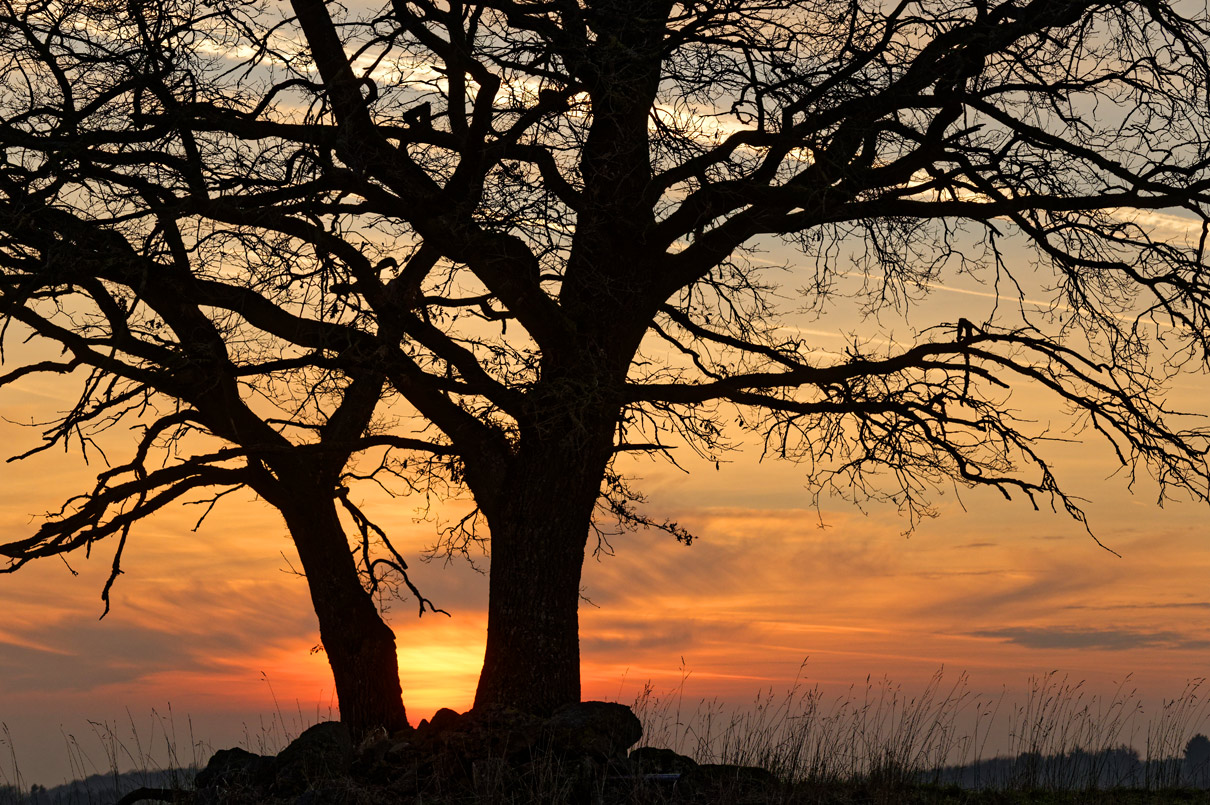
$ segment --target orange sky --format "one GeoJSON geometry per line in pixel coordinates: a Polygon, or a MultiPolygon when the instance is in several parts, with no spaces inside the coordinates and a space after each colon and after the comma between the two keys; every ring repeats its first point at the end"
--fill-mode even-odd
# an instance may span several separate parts
{"type": "MultiPolygon", "coordinates": [[[[1203,674],[1210,654],[1210,545],[1205,508],[1190,504],[1156,508],[1146,483],[1130,496],[1102,447],[1058,447],[1053,454],[1071,491],[1088,498],[1093,529],[1122,559],[1102,550],[1070,519],[986,492],[939,498],[940,515],[905,539],[903,519],[877,507],[864,514],[837,500],[814,512],[796,469],[741,450],[720,467],[688,461],[688,474],[660,462],[633,460],[652,515],[679,521],[701,538],[689,548],[660,533],[627,533],[612,539],[614,555],[587,560],[582,621],[584,697],[631,701],[647,680],[666,694],[688,675],[683,696],[746,704],[760,689],[786,690],[802,670],[808,683],[839,691],[871,674],[918,687],[943,665],[949,674],[968,671],[972,689],[993,695],[1025,689],[1029,676],[1057,669],[1104,692],[1129,674],[1147,701],[1177,694],[1188,679],[1203,674]]],[[[107,766],[89,721],[108,724],[130,745],[131,718],[143,744],[160,742],[170,704],[179,757],[190,760],[189,724],[197,741],[271,749],[282,728],[294,732],[335,708],[324,655],[309,652],[319,638],[303,580],[289,572],[294,553],[275,512],[247,497],[220,506],[197,534],[190,532],[197,508],[171,509],[134,531],[110,616],[97,622],[110,546],[85,559],[44,560],[0,581],[0,718],[9,728],[24,782],[56,783],[71,775],[68,746],[74,736],[99,771],[107,766]]],[[[452,618],[429,614],[417,621],[412,602],[395,603],[388,616],[398,636],[406,703],[413,723],[441,706],[468,707],[482,657],[486,579],[463,564],[415,563],[413,578],[452,618]]],[[[21,537],[68,492],[86,488],[93,471],[58,453],[3,467],[0,477],[0,542],[21,537]]],[[[23,423],[62,406],[63,385],[31,378],[0,394],[0,413],[23,423]]],[[[432,524],[413,521],[415,502],[374,499],[367,490],[365,499],[412,559],[432,540],[432,524]]],[[[1209,383],[1189,378],[1173,390],[1173,406],[1206,409],[1209,383]]],[[[0,440],[9,455],[35,443],[37,432],[3,421],[0,440]]],[[[945,302],[971,295],[937,293],[935,320],[943,319],[945,302]]],[[[11,763],[0,750],[0,774],[12,776],[11,763]]]]}

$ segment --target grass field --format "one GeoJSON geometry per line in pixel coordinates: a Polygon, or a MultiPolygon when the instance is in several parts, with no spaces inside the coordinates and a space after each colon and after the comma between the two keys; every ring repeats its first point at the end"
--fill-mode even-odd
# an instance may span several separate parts
{"type": "MultiPolygon", "coordinates": [[[[803,803],[1121,803],[1210,802],[1210,741],[1196,737],[1210,731],[1205,679],[1191,680],[1181,695],[1146,713],[1128,681],[1110,696],[1096,696],[1056,672],[1031,679],[1025,699],[1014,704],[970,692],[965,674],[947,682],[939,671],[923,689],[911,693],[887,680],[869,680],[839,696],[827,696],[818,688],[799,683],[786,692],[758,694],[750,706],[735,711],[713,701],[685,702],[682,687],[660,694],[648,685],[631,705],[645,727],[640,746],[668,748],[701,762],[767,769],[783,783],[776,793],[751,794],[737,788],[731,801],[803,803]]],[[[76,740],[67,742],[75,783],[41,791],[25,785],[7,728],[0,737],[0,805],[111,803],[135,787],[189,787],[193,772],[207,761],[210,748],[188,736],[188,747],[177,744],[175,725],[161,722],[158,735],[140,738],[132,720],[128,730],[94,723],[93,749],[76,740]]],[[[275,754],[309,724],[288,723],[280,711],[256,733],[246,732],[243,748],[262,754],[275,754]]],[[[672,785],[620,784],[614,779],[610,789],[616,802],[675,801],[672,785]]],[[[486,797],[484,802],[560,802],[560,795],[555,787],[486,797]]]]}

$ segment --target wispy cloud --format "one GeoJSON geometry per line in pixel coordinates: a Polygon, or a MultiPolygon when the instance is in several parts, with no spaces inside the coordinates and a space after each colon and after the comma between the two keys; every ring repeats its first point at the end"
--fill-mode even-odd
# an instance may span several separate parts
{"type": "Polygon", "coordinates": [[[1113,604],[1089,605],[1074,604],[1065,606],[1064,609],[1073,610],[1102,611],[1121,610],[1185,609],[1210,609],[1210,601],[1170,602],[1145,602],[1125,602],[1113,604]]]}
{"type": "Polygon", "coordinates": [[[1002,629],[972,631],[971,636],[997,639],[1032,649],[1092,649],[1118,651],[1141,649],[1175,649],[1198,650],[1210,647],[1210,640],[1194,639],[1182,633],[1171,631],[1143,631],[1127,629],[1097,629],[1066,627],[1011,627],[1002,629]]]}

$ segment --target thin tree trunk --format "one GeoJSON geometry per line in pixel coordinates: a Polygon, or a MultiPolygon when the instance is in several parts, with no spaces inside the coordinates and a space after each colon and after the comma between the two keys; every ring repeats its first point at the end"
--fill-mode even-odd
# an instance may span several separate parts
{"type": "Polygon", "coordinates": [[[563,705],[580,701],[580,665],[578,619],[582,565],[593,506],[599,492],[600,474],[585,466],[583,457],[549,455],[524,462],[510,480],[509,489],[495,512],[488,512],[492,548],[489,586],[488,627],[484,664],[475,698],[475,707],[504,705],[539,714],[548,714],[563,705]]]}
{"type": "Polygon", "coordinates": [[[395,635],[382,619],[371,597],[363,588],[333,501],[329,495],[293,495],[282,510],[299,555],[319,622],[321,640],[333,674],[342,721],[348,725],[354,736],[360,736],[379,726],[393,732],[408,728],[399,679],[395,635]]]}

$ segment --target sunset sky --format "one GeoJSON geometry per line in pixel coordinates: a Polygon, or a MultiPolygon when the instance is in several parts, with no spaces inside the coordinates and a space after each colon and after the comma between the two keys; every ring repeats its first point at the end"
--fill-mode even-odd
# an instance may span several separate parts
{"type": "MultiPolygon", "coordinates": [[[[1070,518],[989,492],[949,492],[936,499],[939,515],[905,537],[906,522],[894,510],[825,499],[817,512],[795,466],[760,459],[756,440],[736,434],[746,445],[720,466],[685,458],[686,473],[659,460],[632,459],[628,471],[647,495],[646,513],[679,522],[701,538],[688,548],[655,531],[611,537],[613,554],[587,560],[581,614],[584,697],[631,701],[648,681],[661,696],[682,685],[685,700],[713,699],[742,708],[761,690],[785,691],[797,678],[837,693],[883,675],[913,691],[943,666],[949,679],[968,671],[971,690],[1019,698],[1031,676],[1057,669],[1093,692],[1111,693],[1126,676],[1150,709],[1205,672],[1210,652],[1210,544],[1205,507],[1174,502],[1160,509],[1146,479],[1130,494],[1104,445],[1053,445],[1049,453],[1069,491],[1086,499],[1093,531],[1122,558],[1102,549],[1070,518]]],[[[311,653],[319,634],[292,548],[276,512],[248,496],[224,502],[194,534],[197,507],[176,507],[135,529],[109,616],[97,622],[113,546],[102,544],[90,559],[46,559],[0,579],[0,717],[7,726],[24,783],[54,784],[79,773],[68,761],[74,740],[100,772],[108,767],[97,733],[110,728],[133,750],[132,725],[143,744],[165,744],[161,731],[171,722],[179,759],[191,761],[190,741],[271,749],[278,712],[292,732],[336,713],[325,655],[311,653]]],[[[397,635],[405,701],[412,724],[440,707],[469,708],[482,658],[487,579],[463,562],[425,564],[418,559],[433,539],[434,523],[416,519],[423,500],[385,498],[366,489],[360,499],[396,537],[424,594],[453,615],[418,618],[413,601],[393,602],[388,617],[397,635]]],[[[0,469],[0,543],[30,534],[41,515],[90,485],[99,464],[85,468],[76,453],[44,455],[0,469]]],[[[809,325],[821,348],[840,347],[843,332],[912,333],[962,311],[976,321],[995,300],[985,287],[955,276],[902,321],[863,322],[849,309],[809,325]]],[[[69,403],[70,380],[29,378],[0,394],[0,443],[10,455],[37,444],[38,430],[17,424],[47,418],[69,403]]],[[[1179,379],[1170,399],[1172,407],[1208,411],[1210,385],[1203,376],[1179,379]]],[[[1026,392],[1013,401],[1042,421],[1062,413],[1026,392]]],[[[466,501],[450,501],[435,511],[446,521],[466,509],[466,501]]],[[[105,443],[120,455],[131,436],[122,431],[105,443]]],[[[0,772],[12,778],[12,757],[0,746],[0,772]]]]}
{"type": "MultiPolygon", "coordinates": [[[[700,701],[718,702],[708,706],[741,711],[755,707],[756,697],[781,696],[795,686],[817,687],[829,701],[887,679],[911,697],[943,671],[944,690],[957,683],[980,698],[964,712],[964,720],[983,714],[994,702],[1004,717],[984,752],[1013,749],[1007,738],[1013,715],[1027,698],[1031,680],[1053,673],[1079,687],[1080,703],[1103,713],[1108,703],[1126,697],[1143,708],[1129,718],[1119,739],[1143,748],[1149,720],[1161,714],[1163,703],[1196,687],[1196,698],[1187,700],[1200,708],[1175,716],[1179,720],[1178,745],[1193,731],[1210,733],[1210,686],[1196,681],[1206,676],[1210,663],[1210,512],[1207,505],[1179,498],[1156,505],[1161,496],[1143,467],[1133,480],[1116,462],[1113,450],[1093,435],[1071,429],[1069,414],[1056,398],[1036,388],[1015,386],[1010,398],[975,375],[976,395],[999,396],[996,403],[1018,415],[1024,431],[1048,436],[1038,446],[1064,490],[1083,503],[1092,533],[1045,498],[1037,509],[1024,496],[1008,501],[996,489],[969,490],[955,486],[933,490],[936,515],[913,525],[889,503],[859,504],[806,487],[804,467],[763,457],[760,435],[737,429],[722,436],[739,445],[718,462],[702,458],[673,438],[671,452],[677,464],[656,456],[626,452],[617,465],[646,498],[637,508],[654,521],[676,523],[696,537],[690,546],[661,531],[626,531],[610,535],[600,546],[590,537],[580,612],[583,699],[609,699],[629,704],[649,690],[663,703],[675,702],[690,721],[700,701]]],[[[780,55],[780,32],[750,51],[737,47],[736,54],[768,51],[769,65],[751,68],[755,83],[767,73],[776,83],[751,92],[760,111],[749,122],[741,96],[712,98],[710,84],[719,84],[727,71],[742,85],[743,62],[736,57],[734,69],[715,70],[710,59],[692,55],[693,48],[707,54],[733,36],[780,28],[747,15],[737,19],[734,34],[708,16],[730,5],[680,3],[687,19],[705,8],[706,19],[686,25],[682,86],[651,112],[670,133],[656,141],[657,159],[672,164],[695,152],[695,141],[720,143],[727,132],[759,126],[759,136],[730,145],[716,171],[714,164],[698,168],[699,159],[681,163],[656,206],[662,217],[688,196],[690,203],[680,208],[687,217],[664,242],[674,249],[694,243],[731,213],[711,212],[717,204],[751,205],[759,213],[734,231],[750,232],[766,226],[767,221],[839,220],[838,233],[849,215],[869,215],[871,209],[907,216],[960,214],[989,218],[964,230],[959,222],[946,218],[944,246],[935,264],[928,259],[931,233],[903,247],[905,254],[895,256],[937,269],[920,268],[921,284],[906,289],[907,298],[877,307],[873,300],[883,277],[858,273],[893,268],[893,260],[862,260],[878,250],[856,236],[832,242],[822,233],[818,243],[802,243],[822,255],[802,253],[778,241],[759,244],[745,277],[757,289],[763,282],[777,288],[767,298],[780,308],[780,327],[806,345],[795,359],[810,367],[835,365],[851,358],[845,348],[862,343],[866,355],[898,354],[909,345],[934,340],[953,344],[943,361],[971,360],[970,322],[1008,329],[1025,319],[1048,336],[1064,331],[1078,351],[1079,328],[1057,299],[1056,279],[1013,230],[1013,223],[989,217],[1013,206],[1018,190],[1036,185],[1038,193],[1107,193],[1088,222],[1135,221],[1154,242],[1197,247],[1203,223],[1170,211],[1149,212],[1108,207],[1128,199],[1129,203],[1171,203],[1180,183],[1205,173],[1204,110],[1187,118],[1174,113],[1163,124],[1149,103],[1139,107],[1149,112],[1136,123],[1116,98],[1135,98],[1133,67],[1108,83],[1114,92],[1082,94],[1070,88],[1087,81],[1090,88],[1102,84],[1100,62],[1149,63],[1128,48],[1115,55],[1112,48],[1146,46],[1088,27],[1089,46],[1059,54],[1068,45],[1047,31],[1037,44],[1022,44],[1022,54],[1036,51],[1054,64],[1032,64],[1033,54],[1017,77],[1015,67],[996,91],[979,95],[981,104],[1021,105],[1019,125],[980,109],[957,88],[969,69],[971,80],[1013,60],[1013,48],[986,57],[965,42],[945,40],[933,66],[903,70],[909,81],[885,84],[898,92],[900,87],[931,86],[934,78],[944,91],[925,101],[924,89],[912,89],[904,112],[895,107],[893,124],[833,125],[834,112],[811,113],[811,136],[789,140],[802,110],[855,97],[854,106],[883,109],[883,103],[866,104],[865,93],[899,72],[899,56],[920,51],[940,31],[957,28],[963,9],[948,9],[934,22],[892,24],[882,45],[877,24],[863,32],[861,15],[854,16],[854,32],[836,35],[837,71],[829,77],[829,25],[840,31],[843,2],[836,5],[836,19],[816,30],[816,17],[788,25],[787,31],[807,32],[823,44],[786,39],[786,54],[780,55]],[[953,163],[958,182],[936,176],[936,185],[924,179],[933,171],[922,170],[938,154],[968,139],[981,149],[977,161],[987,159],[987,166],[968,168],[969,153],[953,163]],[[1091,132],[1076,153],[1052,160],[1039,153],[1080,129],[1085,119],[1091,132]],[[859,133],[863,145],[844,158],[858,167],[838,173],[829,161],[841,150],[823,146],[838,131],[840,144],[859,133]],[[715,181],[712,177],[755,176],[712,194],[694,194],[695,182],[715,181]],[[744,166],[771,142],[770,154],[785,155],[785,165],[761,170],[744,166]],[[1178,138],[1198,137],[1196,167],[1172,167],[1165,160],[1189,159],[1178,138]],[[1055,82],[1037,108],[1016,98],[1030,96],[1028,81],[1055,82]],[[762,188],[800,170],[807,196],[790,186],[762,188]],[[974,136],[984,125],[1004,125],[1013,135],[1000,143],[992,134],[974,136]],[[1000,207],[963,206],[972,199],[1006,194],[1000,207]],[[830,286],[827,299],[800,296],[798,289],[830,286]],[[895,178],[870,180],[866,189],[854,176],[883,173],[886,165],[895,178]],[[777,109],[782,123],[765,123],[765,102],[777,109]],[[946,115],[971,103],[961,125],[946,115]],[[1141,170],[1133,195],[1118,193],[1132,185],[1129,171],[1141,170]],[[1001,188],[995,170],[1016,172],[1001,188]],[[1122,161],[1120,170],[1105,167],[1097,159],[1122,161]],[[936,119],[913,134],[916,120],[936,119]],[[1106,157],[1098,149],[1121,138],[1106,157]],[[953,205],[916,204],[942,198],[953,205]],[[804,94],[794,102],[779,100],[782,95],[804,94]],[[841,215],[827,206],[842,198],[841,215]],[[1045,128],[1050,114],[1056,115],[1053,131],[1045,128]],[[907,204],[881,206],[883,198],[907,204]],[[1139,194],[1162,200],[1138,202],[1139,194]],[[1142,138],[1136,150],[1128,137],[1142,138]],[[1162,190],[1165,182],[1173,183],[1170,194],[1162,190]]],[[[146,157],[160,136],[175,149],[177,127],[205,124],[222,136],[202,137],[206,148],[181,150],[182,177],[164,179],[164,189],[179,181],[180,199],[139,189],[147,182],[115,183],[111,226],[143,227],[140,215],[123,211],[143,198],[162,220],[212,216],[216,228],[240,237],[220,238],[203,222],[187,235],[189,260],[211,261],[204,269],[215,277],[256,268],[281,286],[270,293],[274,302],[305,307],[309,298],[338,298],[349,308],[323,315],[354,317],[355,304],[372,298],[358,273],[358,282],[335,282],[327,266],[350,263],[348,253],[328,244],[340,238],[377,272],[407,263],[408,233],[437,233],[433,253],[445,262],[478,253],[503,279],[490,281],[494,301],[473,298],[488,292],[477,285],[462,298],[467,271],[439,262],[422,285],[392,281],[386,310],[423,311],[427,328],[430,305],[444,304],[451,312],[449,345],[470,344],[488,368],[509,382],[532,375],[532,365],[523,367],[522,320],[540,332],[529,319],[511,319],[491,306],[508,297],[498,287],[527,302],[557,284],[548,266],[559,258],[557,249],[574,248],[565,236],[582,209],[562,191],[546,196],[519,190],[530,179],[516,180],[507,164],[512,154],[539,151],[526,138],[540,142],[549,121],[558,148],[545,156],[559,171],[579,157],[574,149],[589,120],[601,119],[601,105],[590,114],[585,86],[609,88],[602,98],[621,98],[623,85],[579,76],[654,76],[613,55],[629,51],[631,42],[646,42],[635,52],[646,53],[660,37],[607,38],[580,53],[564,91],[551,64],[568,59],[562,45],[538,43],[546,23],[523,35],[535,37],[527,75],[511,62],[523,58],[496,45],[491,25],[515,25],[512,10],[485,28],[479,45],[488,55],[484,64],[501,66],[506,89],[495,102],[482,93],[485,82],[480,72],[468,71],[476,88],[474,106],[509,121],[507,135],[493,133],[490,147],[464,146],[467,171],[451,170],[456,158],[446,142],[470,143],[451,117],[447,133],[439,97],[447,81],[463,89],[448,92],[455,108],[466,106],[466,82],[453,80],[451,71],[466,69],[464,42],[444,39],[433,54],[405,26],[396,34],[377,36],[385,22],[358,35],[374,36],[374,45],[348,47],[360,55],[353,66],[370,80],[297,81],[314,63],[336,64],[317,44],[314,54],[304,47],[303,37],[291,24],[272,27],[262,42],[244,42],[231,22],[228,34],[198,35],[191,28],[171,34],[170,40],[183,52],[190,47],[206,64],[196,69],[215,84],[180,81],[190,100],[182,106],[164,101],[162,113],[144,110],[143,92],[148,99],[177,91],[161,75],[178,57],[131,58],[154,75],[154,84],[110,94],[100,77],[93,88],[87,81],[73,85],[97,93],[93,107],[106,127],[128,114],[114,104],[136,98],[129,119],[148,126],[146,140],[118,131],[114,142],[136,141],[130,154],[96,162],[99,176],[147,158],[147,171],[174,175],[176,160],[146,157]],[[422,171],[451,186],[426,201],[398,188],[410,188],[411,179],[381,187],[400,195],[382,208],[376,200],[360,212],[352,199],[376,178],[372,163],[386,145],[404,152],[423,145],[422,171]],[[475,245],[466,233],[480,231],[479,202],[508,216],[486,221],[482,231],[540,233],[535,243],[544,251],[534,262],[512,260],[513,249],[499,250],[497,239],[475,236],[488,246],[475,245]],[[326,121],[330,109],[341,124],[332,133],[308,134],[298,151],[268,135],[246,148],[238,142],[260,135],[259,118],[292,124],[326,121]],[[377,104],[390,102],[390,117],[375,143],[378,150],[362,151],[356,135],[377,104]],[[324,206],[278,202],[291,194],[273,189],[279,167],[285,183],[307,180],[299,199],[309,194],[324,193],[324,206]],[[517,339],[517,357],[493,353],[486,342],[476,342],[481,328],[499,328],[499,339],[517,339]],[[313,228],[314,249],[293,243],[304,215],[324,223],[313,228]],[[247,187],[261,186],[260,201],[219,203],[248,179],[247,187]],[[457,187],[479,187],[475,166],[490,165],[489,191],[479,199],[457,187]],[[262,218],[256,204],[280,204],[284,216],[301,216],[287,225],[262,218]],[[285,82],[242,113],[239,105],[255,103],[262,71],[266,79],[285,82]],[[195,165],[195,152],[224,161],[211,182],[211,167],[195,165]],[[243,232],[257,227],[283,227],[262,241],[243,232]],[[532,275],[523,283],[508,272],[523,264],[532,275]],[[427,284],[441,283],[440,299],[425,299],[427,284]],[[487,319],[464,325],[481,302],[487,319]],[[314,254],[313,271],[300,271],[297,281],[289,279],[314,254]],[[222,121],[238,121],[229,139],[222,121]],[[404,210],[397,222],[381,210],[404,210]],[[218,89],[234,93],[220,105],[218,89]],[[452,214],[441,205],[459,198],[452,214]],[[540,240],[556,232],[548,249],[540,240]],[[243,257],[226,250],[248,249],[243,257]]],[[[199,525],[204,505],[173,505],[137,526],[130,533],[118,579],[111,594],[112,610],[99,621],[116,537],[95,544],[91,558],[80,553],[38,560],[11,575],[0,574],[0,784],[51,785],[110,769],[138,766],[149,753],[157,765],[204,764],[216,749],[240,745],[255,752],[277,752],[293,736],[317,721],[340,717],[305,580],[294,570],[301,565],[280,515],[246,490],[227,496],[199,525]]],[[[389,601],[386,616],[396,635],[405,707],[413,725],[443,707],[464,711],[471,705],[484,651],[490,558],[485,553],[464,558],[424,560],[441,527],[466,514],[474,506],[469,499],[427,499],[417,494],[393,498],[369,483],[353,488],[350,498],[388,533],[410,565],[411,579],[435,605],[449,612],[419,616],[413,599],[389,601]]],[[[83,454],[78,443],[0,466],[0,545],[33,535],[42,520],[93,487],[98,473],[128,461],[140,432],[133,416],[99,437],[83,454]]],[[[34,449],[41,442],[39,425],[59,418],[76,400],[82,375],[24,377],[0,389],[0,451],[5,459],[34,449]]],[[[315,376],[279,371],[314,346],[317,355],[336,355],[338,345],[318,335],[314,346],[304,339],[288,345],[259,342],[258,335],[233,350],[272,357],[275,374],[289,379],[264,381],[250,407],[285,409],[298,400],[268,399],[284,388],[291,393],[315,376]]],[[[598,128],[600,141],[611,145],[575,168],[586,168],[571,183],[621,175],[618,186],[639,186],[627,154],[639,154],[607,126],[598,128]],[[624,158],[615,173],[615,145],[624,158]]],[[[1169,410],[1210,416],[1210,376],[1193,372],[1174,377],[1166,403],[1169,410]]],[[[0,376],[29,362],[55,355],[45,343],[26,342],[18,323],[3,335],[0,376]]],[[[77,153],[76,109],[59,117],[70,129],[54,130],[44,142],[72,144],[46,165],[89,165],[86,149],[77,153]]],[[[246,296],[204,295],[189,302],[234,322],[252,320],[246,296]]],[[[419,351],[418,369],[447,379],[468,377],[464,365],[428,343],[419,351]]],[[[956,362],[947,364],[948,390],[922,405],[954,423],[945,409],[977,410],[964,390],[959,398],[956,362]]],[[[653,335],[641,352],[649,366],[674,369],[690,360],[653,335]]],[[[593,234],[583,264],[593,270],[606,263],[593,243],[619,243],[633,234],[617,222],[640,219],[620,216],[610,220],[612,241],[593,234]]],[[[1112,240],[1090,246],[1080,244],[1081,230],[1057,226],[1056,237],[1071,240],[1064,247],[1091,259],[1112,250],[1112,240]]],[[[1181,93],[1176,76],[1184,68],[1176,45],[1164,44],[1154,60],[1156,72],[1173,74],[1171,93],[1181,93]]],[[[39,234],[31,242],[51,242],[18,193],[4,213],[39,234]]],[[[624,281],[628,295],[645,286],[631,276],[586,284],[583,299],[599,300],[624,281]]],[[[1138,322],[1126,308],[1106,310],[1106,321],[1133,323],[1160,337],[1170,333],[1160,316],[1138,322]]],[[[988,35],[980,26],[989,18],[985,4],[970,4],[978,44],[1014,41],[1018,33],[988,35]]],[[[55,181],[28,199],[58,198],[55,202],[37,201],[37,207],[93,196],[69,184],[59,197],[55,181]]],[[[594,328],[552,330],[577,345],[571,356],[599,346],[594,328]]],[[[18,304],[61,305],[64,321],[77,313],[67,290],[40,299],[22,295],[18,304]]],[[[1126,272],[1107,271],[1089,283],[1089,293],[1118,301],[1115,280],[1126,272]]],[[[381,309],[368,302],[364,319],[356,313],[356,326],[372,334],[353,345],[376,339],[390,328],[377,329],[369,312],[381,309]]],[[[415,424],[412,410],[378,410],[379,420],[399,423],[400,433],[415,424]]],[[[120,27],[102,25],[106,14],[90,13],[85,31],[94,26],[113,41],[124,42],[120,27]]],[[[22,259],[22,269],[65,263],[61,243],[45,252],[53,258],[22,259]]],[[[8,128],[37,127],[53,116],[39,105],[8,128]]],[[[988,347],[1011,352],[1018,366],[1039,357],[1018,342],[988,347]]],[[[583,393],[585,401],[611,400],[613,377],[583,393]]],[[[331,399],[320,381],[299,398],[321,408],[331,399]]],[[[553,384],[561,404],[590,385],[553,384]]],[[[432,384],[431,394],[462,394],[477,385],[432,384]]],[[[98,66],[97,77],[116,70],[109,59],[85,56],[98,66]]],[[[1004,31],[1014,32],[1021,24],[1015,9],[1004,14],[1004,31]]],[[[561,410],[558,419],[535,418],[540,430],[556,430],[549,422],[574,421],[561,410]]],[[[1209,422],[1175,414],[1175,430],[1209,422]]],[[[43,172],[59,168],[41,166],[29,171],[31,187],[44,181],[43,172]]],[[[590,19],[600,19],[602,32],[620,14],[592,12],[590,19]]],[[[333,54],[339,47],[337,36],[354,29],[342,25],[329,31],[333,54]]],[[[128,286],[143,297],[152,271],[137,274],[142,283],[128,286]]],[[[442,441],[434,426],[405,434],[442,441]]],[[[546,161],[522,162],[549,181],[546,161]]],[[[661,377],[646,365],[634,372],[654,384],[661,377]]],[[[253,326],[224,329],[236,344],[253,326]]],[[[890,229],[881,244],[888,252],[900,247],[890,229]]],[[[66,89],[74,83],[58,71],[50,84],[66,89]]],[[[809,15],[824,14],[809,3],[788,5],[809,15]]],[[[987,418],[971,424],[970,436],[987,432],[987,418]]],[[[157,222],[147,244],[173,228],[157,222]]],[[[481,138],[488,129],[477,120],[466,130],[481,138]]],[[[130,277],[137,262],[111,261],[130,277]]],[[[296,418],[289,433],[306,432],[310,423],[296,418]]],[[[267,13],[288,12],[288,4],[266,3],[267,13]]],[[[637,121],[640,132],[643,118],[625,111],[614,118],[637,121]]],[[[55,272],[31,284],[64,282],[55,272]]],[[[35,55],[52,48],[40,42],[26,50],[35,55]]],[[[920,385],[907,372],[892,382],[920,385]]],[[[1194,268],[1205,267],[1205,250],[1198,251],[1194,268]]],[[[611,216],[622,204],[597,205],[611,216]]],[[[368,6],[364,0],[352,0],[353,13],[368,6]]],[[[210,388],[193,378],[186,383],[192,389],[210,388]]],[[[19,145],[33,154],[41,140],[19,145]]],[[[704,321],[714,314],[709,302],[702,306],[704,321]]],[[[6,73],[5,82],[18,85],[17,72],[6,73]]],[[[749,359],[719,370],[725,376],[749,359]]],[[[1205,214],[1205,189],[1196,190],[1205,214]]],[[[720,420],[731,421],[730,411],[721,408],[720,420]]],[[[148,317],[147,328],[165,317],[148,317]]],[[[670,731],[685,737],[683,724],[670,731]]],[[[451,461],[449,474],[455,477],[458,466],[451,461]]],[[[595,206],[601,195],[585,196],[595,206]]],[[[108,259],[108,247],[94,250],[108,259]]],[[[163,296],[174,299],[175,284],[163,296]]],[[[905,3],[907,17],[918,13],[905,3]]],[[[644,78],[637,85],[660,84],[644,78]]],[[[684,303],[697,316],[696,304],[684,303]]]]}

